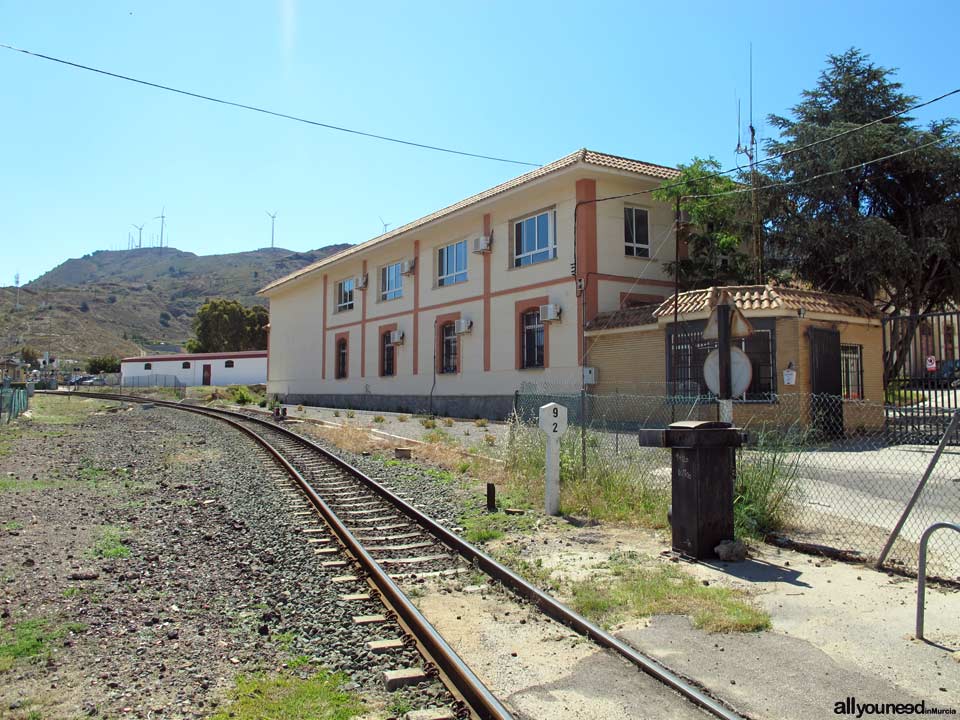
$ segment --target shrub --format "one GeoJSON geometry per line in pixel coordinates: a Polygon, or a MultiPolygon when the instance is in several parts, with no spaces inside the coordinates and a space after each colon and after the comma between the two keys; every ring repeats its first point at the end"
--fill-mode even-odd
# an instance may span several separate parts
{"type": "Polygon", "coordinates": [[[333,412],[333,416],[336,417],[340,417],[340,411],[338,410],[334,410],[333,412]]]}
{"type": "Polygon", "coordinates": [[[436,443],[449,444],[455,442],[451,436],[445,431],[441,429],[433,429],[423,435],[423,441],[429,443],[436,443]]]}
{"type": "Polygon", "coordinates": [[[448,427],[452,427],[454,424],[454,420],[450,418],[445,418],[443,421],[444,426],[448,427]]]}
{"type": "Polygon", "coordinates": [[[799,472],[805,435],[762,427],[756,434],[756,446],[740,451],[734,493],[735,534],[739,537],[752,537],[761,539],[783,527],[791,506],[799,497],[799,472]]]}
{"type": "Polygon", "coordinates": [[[486,428],[488,425],[488,421],[484,418],[479,418],[474,421],[474,425],[479,428],[486,428]]]}
{"type": "Polygon", "coordinates": [[[496,443],[496,439],[494,435],[490,434],[485,434],[484,439],[485,443],[489,446],[494,446],[496,443]]]}
{"type": "Polygon", "coordinates": [[[384,416],[380,415],[376,415],[373,419],[374,424],[375,423],[383,423],[386,421],[385,420],[384,416]]]}
{"type": "Polygon", "coordinates": [[[355,411],[351,409],[348,409],[346,413],[346,418],[351,419],[355,417],[355,411]]]}
{"type": "Polygon", "coordinates": [[[421,425],[426,429],[431,430],[437,428],[436,420],[431,418],[424,418],[420,420],[421,425]]]}
{"type": "Polygon", "coordinates": [[[398,417],[396,418],[398,422],[406,422],[409,420],[409,416],[401,414],[401,415],[396,416],[398,417]]]}

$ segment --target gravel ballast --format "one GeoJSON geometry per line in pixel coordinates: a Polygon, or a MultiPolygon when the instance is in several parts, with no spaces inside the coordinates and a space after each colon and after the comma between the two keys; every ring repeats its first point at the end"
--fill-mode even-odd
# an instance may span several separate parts
{"type": "MultiPolygon", "coordinates": [[[[379,655],[366,651],[366,641],[398,636],[396,624],[356,625],[352,617],[384,612],[378,601],[341,601],[340,595],[366,590],[365,586],[330,584],[344,570],[324,568],[302,532],[303,510],[277,489],[285,477],[262,450],[234,430],[208,419],[173,410],[140,407],[92,415],[74,426],[33,426],[0,461],[5,480],[3,521],[9,529],[0,533],[0,623],[7,633],[22,622],[41,618],[54,633],[42,661],[21,659],[0,676],[0,711],[18,717],[38,708],[44,717],[112,716],[147,717],[204,717],[220,704],[239,673],[277,670],[295,656],[306,655],[318,664],[344,672],[381,710],[396,699],[381,692],[381,671],[423,664],[417,652],[406,648],[379,655]],[[105,558],[95,550],[111,532],[128,551],[105,558]]],[[[443,686],[433,681],[402,691],[413,707],[441,706],[451,702],[443,686]]],[[[438,494],[426,500],[448,523],[456,522],[456,505],[438,494]]],[[[416,477],[397,471],[393,480],[415,495],[416,477]]]]}

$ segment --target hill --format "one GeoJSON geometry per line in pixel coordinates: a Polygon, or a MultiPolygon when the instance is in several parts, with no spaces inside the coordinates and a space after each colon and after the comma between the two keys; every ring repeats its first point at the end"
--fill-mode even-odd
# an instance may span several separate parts
{"type": "Polygon", "coordinates": [[[0,288],[0,353],[8,354],[27,344],[41,352],[48,351],[55,356],[79,360],[94,355],[135,355],[141,351],[176,351],[191,335],[191,323],[198,307],[209,298],[224,297],[249,305],[266,303],[254,293],[269,282],[349,246],[340,244],[300,253],[278,248],[267,248],[250,252],[204,256],[169,248],[146,248],[123,251],[101,251],[61,264],[20,289],[20,308],[16,308],[16,288],[0,288]]]}

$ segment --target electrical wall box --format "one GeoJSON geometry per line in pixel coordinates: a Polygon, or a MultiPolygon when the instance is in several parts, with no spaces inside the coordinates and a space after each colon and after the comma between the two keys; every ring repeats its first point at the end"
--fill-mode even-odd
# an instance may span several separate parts
{"type": "Polygon", "coordinates": [[[473,239],[473,253],[486,253],[491,251],[492,247],[492,235],[481,235],[473,239]]]}
{"type": "Polygon", "coordinates": [[[401,330],[395,330],[390,332],[390,343],[394,345],[398,345],[403,344],[404,338],[404,332],[401,330]]]}
{"type": "Polygon", "coordinates": [[[354,281],[354,288],[360,290],[365,289],[367,284],[367,275],[365,274],[355,276],[354,281]]]}
{"type": "Polygon", "coordinates": [[[583,367],[583,381],[584,385],[594,385],[597,383],[597,379],[598,375],[596,367],[583,367]]]}
{"type": "Polygon", "coordinates": [[[455,334],[465,334],[470,332],[473,325],[473,321],[469,319],[457,319],[454,324],[455,334]]]}
{"type": "Polygon", "coordinates": [[[414,272],[416,265],[416,259],[410,259],[408,260],[403,260],[401,263],[401,267],[400,272],[404,275],[410,275],[414,272]]]}
{"type": "Polygon", "coordinates": [[[541,322],[548,322],[559,321],[561,316],[561,309],[559,305],[555,304],[547,304],[539,306],[539,311],[541,322]]]}

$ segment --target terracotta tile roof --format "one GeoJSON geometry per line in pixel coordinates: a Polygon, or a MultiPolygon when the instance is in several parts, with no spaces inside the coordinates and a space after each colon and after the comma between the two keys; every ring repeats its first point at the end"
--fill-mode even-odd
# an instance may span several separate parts
{"type": "Polygon", "coordinates": [[[644,305],[599,313],[596,317],[585,325],[584,330],[588,332],[652,324],[658,322],[653,312],[658,308],[657,304],[644,305]]]}
{"type": "MultiPolygon", "coordinates": [[[[711,311],[724,291],[738,308],[745,311],[782,310],[795,312],[801,309],[808,313],[833,314],[871,318],[880,317],[880,312],[869,302],[859,297],[785,287],[756,285],[746,286],[715,287],[681,293],[678,298],[678,313],[684,315],[711,311]]],[[[656,317],[672,317],[674,310],[673,296],[661,303],[654,313],[656,317]]]]}
{"type": "Polygon", "coordinates": [[[679,176],[679,171],[674,168],[639,161],[589,150],[584,148],[543,166],[413,221],[372,239],[325,258],[274,281],[262,288],[258,293],[263,293],[313,271],[423,226],[559,170],[567,168],[579,163],[634,173],[660,179],[671,179],[679,176]]]}

